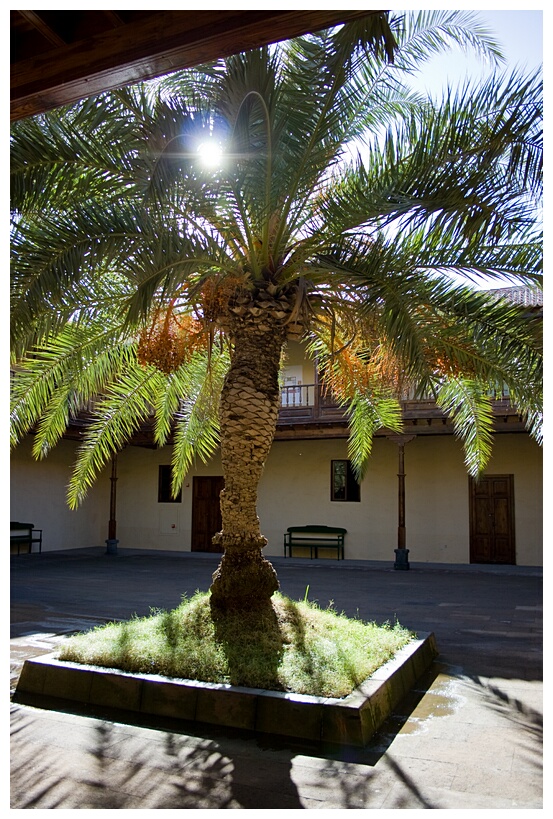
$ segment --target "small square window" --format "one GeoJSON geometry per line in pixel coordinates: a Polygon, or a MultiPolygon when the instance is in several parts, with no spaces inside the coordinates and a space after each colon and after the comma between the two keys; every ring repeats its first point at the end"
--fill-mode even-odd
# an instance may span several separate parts
{"type": "Polygon", "coordinates": [[[360,486],[356,478],[349,460],[333,460],[331,463],[331,501],[360,502],[360,486]]]}
{"type": "Polygon", "coordinates": [[[159,465],[158,488],[158,502],[163,503],[180,503],[182,492],[180,489],[176,497],[172,497],[171,487],[172,475],[171,473],[171,465],[159,465]]]}

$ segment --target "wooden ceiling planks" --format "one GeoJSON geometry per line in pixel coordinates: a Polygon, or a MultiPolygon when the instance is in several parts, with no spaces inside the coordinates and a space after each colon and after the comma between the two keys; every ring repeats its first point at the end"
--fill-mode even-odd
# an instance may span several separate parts
{"type": "Polygon", "coordinates": [[[97,93],[193,66],[235,53],[346,22],[378,11],[171,11],[15,11],[11,10],[11,120],[16,120],[64,105],[97,93]]]}

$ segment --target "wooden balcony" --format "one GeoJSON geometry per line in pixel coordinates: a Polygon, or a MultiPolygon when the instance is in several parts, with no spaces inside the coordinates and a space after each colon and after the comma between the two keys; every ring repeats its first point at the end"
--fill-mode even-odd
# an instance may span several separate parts
{"type": "MultiPolygon", "coordinates": [[[[276,438],[281,439],[312,437],[348,437],[348,419],[346,411],[319,383],[284,387],[281,391],[281,397],[276,438]]],[[[406,392],[401,398],[403,417],[406,431],[416,434],[453,434],[453,425],[431,396],[426,396],[415,398],[413,393],[406,392]]],[[[496,432],[525,431],[524,423],[517,410],[511,405],[507,390],[498,390],[494,397],[493,406],[496,419],[496,432]]],[[[376,434],[383,435],[388,434],[385,429],[376,434]]]]}
{"type": "Polygon", "coordinates": [[[347,417],[343,408],[339,406],[334,397],[326,392],[320,384],[305,384],[307,385],[288,386],[281,389],[280,403],[278,421],[278,425],[295,424],[299,421],[304,423],[347,422],[347,417]]]}
{"type": "MultiPolygon", "coordinates": [[[[319,383],[282,387],[275,440],[322,438],[347,438],[349,433],[347,412],[319,383]]],[[[413,394],[406,393],[401,399],[405,432],[418,435],[429,434],[454,434],[453,425],[431,397],[415,398],[413,394]]],[[[512,406],[507,391],[501,391],[494,397],[495,432],[525,432],[524,421],[516,409],[512,406]]],[[[92,420],[96,401],[91,400],[82,406],[79,413],[71,418],[70,425],[64,437],[80,441],[86,427],[92,420]]],[[[144,421],[133,437],[131,444],[156,448],[153,438],[153,419],[144,421]]],[[[389,435],[389,430],[381,429],[376,436],[389,435]]],[[[15,377],[16,373],[12,371],[10,376],[15,377]]]]}

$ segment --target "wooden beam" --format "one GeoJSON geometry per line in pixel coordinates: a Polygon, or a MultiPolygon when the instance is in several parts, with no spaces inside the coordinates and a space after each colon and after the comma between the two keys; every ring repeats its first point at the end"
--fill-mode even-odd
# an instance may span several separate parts
{"type": "Polygon", "coordinates": [[[299,11],[162,11],[140,22],[130,23],[78,42],[56,48],[13,65],[11,75],[11,119],[15,120],[49,110],[98,93],[193,66],[243,51],[381,12],[377,11],[299,11]]]}

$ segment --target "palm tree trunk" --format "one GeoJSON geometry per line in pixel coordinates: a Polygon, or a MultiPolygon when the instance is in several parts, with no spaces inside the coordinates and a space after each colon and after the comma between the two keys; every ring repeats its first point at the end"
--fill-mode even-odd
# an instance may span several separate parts
{"type": "Polygon", "coordinates": [[[222,531],[215,535],[214,542],[223,548],[224,553],[220,565],[214,574],[211,589],[211,602],[219,609],[255,608],[266,605],[279,586],[275,571],[271,563],[263,558],[261,551],[268,541],[261,533],[257,511],[257,499],[258,487],[274,436],[277,420],[279,400],[278,378],[281,352],[286,333],[280,326],[262,330],[258,325],[243,326],[234,331],[231,365],[223,386],[220,402],[220,422],[221,454],[225,488],[221,493],[222,531]]]}

